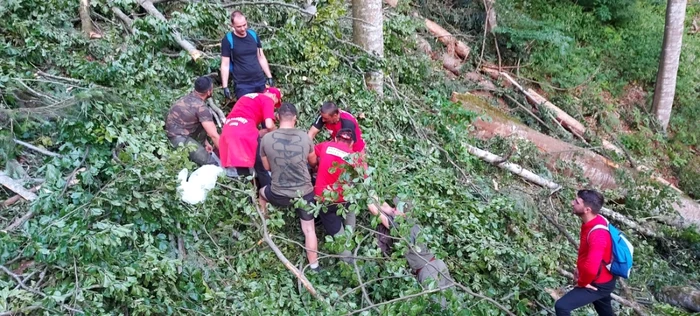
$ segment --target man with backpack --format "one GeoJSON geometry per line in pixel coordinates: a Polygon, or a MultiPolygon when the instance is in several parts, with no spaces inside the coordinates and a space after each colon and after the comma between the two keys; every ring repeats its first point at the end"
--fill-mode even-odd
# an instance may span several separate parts
{"type": "Polygon", "coordinates": [[[632,262],[632,247],[624,236],[599,213],[604,203],[604,198],[602,194],[594,190],[580,190],[572,203],[573,213],[582,220],[578,257],[574,276],[575,288],[556,301],[555,306],[556,316],[569,316],[573,310],[592,303],[598,315],[614,315],[611,303],[611,294],[615,288],[617,276],[628,277],[632,262]]]}
{"type": "Polygon", "coordinates": [[[274,84],[268,62],[263,51],[261,42],[257,34],[254,30],[248,28],[247,20],[241,11],[235,10],[231,15],[231,26],[233,31],[226,34],[221,42],[221,65],[220,69],[222,82],[222,86],[226,99],[231,99],[231,94],[228,87],[229,75],[233,75],[234,91],[237,99],[246,94],[255,92],[262,93],[267,86],[274,86],[274,84]]]}

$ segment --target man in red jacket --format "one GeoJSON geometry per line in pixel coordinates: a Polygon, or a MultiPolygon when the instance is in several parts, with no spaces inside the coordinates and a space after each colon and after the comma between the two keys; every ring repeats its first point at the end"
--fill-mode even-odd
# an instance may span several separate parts
{"type": "Polygon", "coordinates": [[[354,135],[352,148],[353,152],[364,152],[365,147],[365,143],[362,137],[362,133],[358,123],[354,116],[348,112],[339,109],[335,103],[329,101],[323,103],[320,110],[320,114],[313,124],[308,133],[309,137],[313,140],[324,126],[331,132],[330,138],[333,139],[339,130],[347,128],[354,131],[354,135]]]}
{"type": "Polygon", "coordinates": [[[577,264],[574,276],[576,287],[558,300],[555,304],[556,316],[569,316],[573,310],[592,303],[599,316],[614,315],[611,303],[611,294],[615,288],[616,279],[605,266],[612,261],[612,239],[610,233],[604,229],[592,229],[597,225],[608,225],[607,220],[598,214],[604,203],[604,196],[595,190],[580,190],[572,203],[573,213],[581,219],[583,223],[581,227],[577,264]]]}
{"type": "Polygon", "coordinates": [[[259,138],[276,128],[274,121],[274,111],[281,103],[281,93],[277,88],[269,87],[262,93],[250,93],[240,97],[227,117],[221,133],[219,148],[221,167],[225,167],[228,176],[243,176],[255,174],[260,188],[270,184],[270,177],[262,164],[259,151],[259,138]],[[257,127],[263,123],[263,129],[259,131],[257,127]]]}
{"type": "Polygon", "coordinates": [[[319,144],[314,147],[314,151],[318,159],[318,171],[314,187],[314,190],[317,200],[327,203],[327,212],[321,214],[321,220],[327,233],[331,235],[335,235],[340,232],[343,226],[343,222],[341,217],[337,213],[339,206],[343,205],[346,210],[349,208],[349,203],[344,200],[343,193],[343,186],[346,185],[340,178],[344,170],[343,166],[348,165],[352,149],[354,132],[349,129],[341,129],[336,133],[334,141],[327,141],[319,144]]]}

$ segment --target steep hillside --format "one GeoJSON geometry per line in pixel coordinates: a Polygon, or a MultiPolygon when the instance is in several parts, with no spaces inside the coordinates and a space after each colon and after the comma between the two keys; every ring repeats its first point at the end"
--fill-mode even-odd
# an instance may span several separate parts
{"type": "MultiPolygon", "coordinates": [[[[559,270],[572,270],[577,249],[566,238],[577,235],[580,223],[570,212],[569,202],[584,179],[550,172],[533,144],[501,138],[480,141],[470,135],[477,114],[450,100],[453,92],[476,92],[478,85],[466,76],[450,78],[440,65],[416,49],[416,33],[428,37],[423,20],[413,16],[409,2],[385,10],[385,60],[376,60],[351,43],[351,20],[347,3],[333,0],[320,3],[314,19],[297,10],[298,4],[263,3],[238,6],[234,3],[156,1],[156,7],[168,20],[168,24],[151,16],[134,1],[91,1],[92,17],[101,38],[89,40],[80,28],[78,1],[9,1],[0,8],[0,144],[5,173],[39,196],[32,202],[6,203],[0,211],[0,228],[7,228],[21,216],[29,219],[20,226],[0,232],[0,314],[171,314],[301,314],[330,315],[351,313],[417,315],[444,313],[486,315],[551,313],[554,301],[548,290],[571,283],[559,270]],[[172,102],[190,90],[195,77],[216,72],[219,66],[219,42],[226,30],[228,11],[240,7],[263,40],[266,54],[285,99],[300,108],[299,127],[308,128],[322,101],[335,100],[358,116],[368,145],[371,178],[365,179],[354,173],[358,185],[346,194],[361,212],[358,228],[342,238],[321,237],[321,273],[304,272],[319,295],[313,298],[263,240],[262,220],[247,199],[254,191],[252,185],[223,179],[203,205],[190,206],[178,200],[176,174],[184,167],[193,169],[184,152],[171,150],[163,131],[163,117],[172,102]],[[364,211],[372,193],[388,200],[397,195],[413,201],[412,215],[425,227],[424,241],[446,262],[458,286],[439,295],[418,285],[401,254],[407,241],[401,240],[391,258],[381,257],[373,230],[377,222],[364,211]],[[556,192],[537,187],[468,153],[469,143],[502,155],[542,176],[566,185],[556,192]],[[386,76],[383,99],[364,89],[363,72],[381,65],[386,76]],[[195,61],[173,39],[175,29],[204,54],[195,61]],[[328,256],[344,246],[354,250],[358,258],[354,266],[328,256]],[[49,156],[16,143],[25,141],[54,153],[49,156]],[[444,294],[450,302],[445,312],[432,299],[444,294]],[[124,23],[117,12],[128,14],[133,24],[124,23]]],[[[661,190],[642,177],[628,176],[621,191],[611,190],[609,207],[633,218],[656,232],[658,237],[647,237],[618,222],[636,246],[634,276],[619,296],[639,302],[648,314],[685,314],[681,310],[654,300],[653,293],[664,285],[691,285],[698,280],[698,235],[693,229],[679,230],[642,218],[670,214],[670,191],[661,190]]],[[[303,237],[293,212],[275,209],[266,223],[274,241],[289,261],[304,270],[303,237]]],[[[476,70],[479,40],[471,40],[472,58],[464,70],[476,70]]],[[[16,195],[5,187],[0,189],[0,201],[16,195]]],[[[464,27],[480,35],[479,23],[451,28],[464,27]]],[[[499,89],[490,101],[515,92],[499,89]]],[[[575,143],[563,130],[551,135],[575,143]]],[[[621,314],[633,314],[632,308],[616,305],[621,314]]],[[[407,237],[409,226],[403,225],[398,235],[407,237]]],[[[215,89],[215,100],[222,101],[221,89],[215,89]]],[[[530,117],[524,122],[536,126],[530,117]]]]}

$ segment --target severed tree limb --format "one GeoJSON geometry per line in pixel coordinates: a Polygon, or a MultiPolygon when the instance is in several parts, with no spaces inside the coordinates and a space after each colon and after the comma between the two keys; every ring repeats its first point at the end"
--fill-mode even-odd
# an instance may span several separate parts
{"type": "Polygon", "coordinates": [[[114,14],[117,17],[124,23],[128,31],[131,33],[133,32],[132,26],[134,22],[130,17],[125,14],[122,10],[116,7],[111,7],[111,10],[114,14]]]}
{"type": "Polygon", "coordinates": [[[262,212],[255,196],[251,195],[254,201],[255,208],[260,218],[262,224],[263,232],[263,238],[268,245],[273,251],[278,258],[288,270],[299,279],[307,290],[316,298],[321,301],[325,301],[316,291],[312,284],[308,280],[284,255],[274,242],[270,236],[268,231],[267,224],[265,216],[262,212]]]}
{"type": "MultiPolygon", "coordinates": [[[[359,268],[357,264],[356,260],[352,259],[353,263],[354,269],[358,278],[358,281],[364,298],[370,306],[375,304],[370,299],[361,276],[359,268]]],[[[359,250],[362,243],[370,236],[372,235],[368,234],[359,242],[355,250],[354,251],[354,257],[357,257],[358,250],[359,250]]],[[[378,312],[381,312],[376,308],[375,306],[375,310],[378,312]]]]}
{"type": "MultiPolygon", "coordinates": [[[[0,270],[9,276],[13,278],[18,285],[23,289],[31,293],[41,296],[41,297],[46,299],[47,295],[41,292],[27,286],[22,280],[19,275],[15,274],[4,266],[0,265],[0,270]]],[[[67,310],[75,313],[84,314],[83,310],[79,310],[66,305],[59,302],[55,302],[62,307],[67,310]]]]}
{"type": "Polygon", "coordinates": [[[23,198],[30,201],[34,200],[38,197],[36,194],[26,189],[19,183],[15,180],[6,175],[4,172],[0,172],[0,184],[6,187],[12,191],[18,194],[23,198]]]}
{"type": "MultiPolygon", "coordinates": [[[[2,207],[5,208],[10,206],[16,203],[22,199],[22,195],[17,194],[7,199],[2,203],[2,207]]],[[[41,187],[41,185],[39,185],[27,190],[33,193],[36,193],[41,187]]]]}
{"type": "MultiPolygon", "coordinates": [[[[638,315],[642,316],[646,316],[648,315],[645,311],[640,305],[635,302],[628,300],[617,295],[612,292],[611,296],[614,300],[625,306],[632,308],[638,315]]],[[[567,271],[560,267],[556,267],[557,271],[562,275],[568,278],[573,280],[573,274],[567,271]]]]}
{"type": "MultiPolygon", "coordinates": [[[[191,57],[195,61],[205,55],[200,51],[191,43],[183,38],[181,34],[177,31],[173,30],[172,34],[175,40],[182,48],[188,52],[191,57]]],[[[158,11],[150,0],[138,0],[139,4],[151,15],[160,20],[167,23],[167,20],[160,11],[158,11]]]]}
{"type": "Polygon", "coordinates": [[[467,150],[469,153],[480,158],[485,161],[491,163],[496,163],[497,166],[510,172],[520,176],[529,181],[552,190],[560,190],[560,185],[550,180],[545,179],[539,176],[517,164],[506,162],[497,163],[505,160],[499,156],[473,146],[466,144],[467,150]]]}
{"type": "MultiPolygon", "coordinates": [[[[506,162],[497,164],[497,166],[522,177],[528,181],[553,190],[557,190],[561,188],[560,185],[550,180],[545,179],[539,176],[517,164],[506,162]]],[[[658,233],[648,228],[644,227],[623,215],[607,208],[602,207],[600,211],[601,214],[609,218],[622,223],[635,230],[641,234],[650,237],[656,237],[658,233]]],[[[469,153],[491,163],[503,160],[503,158],[499,156],[467,144],[466,144],[469,153]]]]}
{"type": "Polygon", "coordinates": [[[441,291],[449,288],[453,286],[448,286],[444,287],[440,287],[430,290],[428,290],[413,294],[404,296],[387,301],[371,305],[361,309],[351,312],[346,315],[352,315],[364,312],[364,311],[381,306],[401,301],[407,300],[425,295],[441,291]]]}
{"type": "Polygon", "coordinates": [[[23,141],[15,139],[12,140],[17,144],[25,147],[32,150],[48,156],[55,157],[61,157],[61,155],[38,147],[23,141]]]}
{"type": "Polygon", "coordinates": [[[226,117],[220,107],[219,108],[213,100],[213,98],[208,98],[207,102],[213,114],[217,120],[219,127],[225,122],[226,118],[226,117]]]}

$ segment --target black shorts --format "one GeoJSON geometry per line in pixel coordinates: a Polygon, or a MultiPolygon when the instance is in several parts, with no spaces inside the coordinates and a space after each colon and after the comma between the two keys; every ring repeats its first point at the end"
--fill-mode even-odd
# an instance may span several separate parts
{"type": "MultiPolygon", "coordinates": [[[[283,196],[276,194],[271,190],[271,186],[267,185],[264,189],[264,196],[267,201],[273,205],[277,207],[289,207],[293,205],[293,200],[296,198],[291,198],[283,196]]],[[[296,208],[297,215],[303,220],[308,221],[314,219],[314,215],[307,212],[302,208],[296,208]]],[[[301,197],[308,203],[313,204],[314,202],[314,193],[313,191],[301,197]]]]}
{"type": "Polygon", "coordinates": [[[337,214],[338,209],[340,205],[343,205],[346,210],[349,208],[349,202],[343,202],[345,203],[327,205],[327,210],[321,210],[319,215],[322,223],[327,234],[332,236],[338,233],[341,229],[343,225],[343,218],[337,214]]]}

